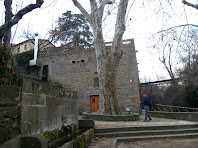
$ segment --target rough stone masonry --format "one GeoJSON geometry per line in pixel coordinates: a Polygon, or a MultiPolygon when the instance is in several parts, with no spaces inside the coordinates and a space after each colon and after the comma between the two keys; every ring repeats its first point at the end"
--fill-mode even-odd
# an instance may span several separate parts
{"type": "MultiPolygon", "coordinates": [[[[42,78],[44,73],[48,80],[49,81],[61,83],[65,87],[78,92],[79,99],[78,102],[79,111],[90,111],[91,97],[99,95],[98,84],[98,79],[95,50],[93,45],[86,45],[84,46],[80,46],[76,48],[56,48],[58,47],[48,48],[39,52],[38,59],[42,63],[41,73],[40,77],[42,78]]],[[[140,99],[139,94],[139,83],[138,72],[135,47],[133,38],[129,40],[124,40],[122,45],[122,49],[124,53],[122,58],[120,62],[117,74],[117,91],[119,103],[121,107],[133,107],[134,111],[138,113],[139,107],[139,103],[140,99]]],[[[110,42],[106,44],[107,48],[110,48],[111,44],[110,42]]]]}

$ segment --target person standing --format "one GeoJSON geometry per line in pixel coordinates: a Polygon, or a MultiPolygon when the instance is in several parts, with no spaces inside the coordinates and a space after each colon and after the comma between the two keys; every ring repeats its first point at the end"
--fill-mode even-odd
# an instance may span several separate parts
{"type": "Polygon", "coordinates": [[[145,117],[144,122],[147,122],[147,119],[148,117],[150,122],[152,119],[150,115],[149,114],[149,109],[150,101],[145,92],[143,94],[143,98],[144,98],[143,102],[145,113],[145,117]]]}

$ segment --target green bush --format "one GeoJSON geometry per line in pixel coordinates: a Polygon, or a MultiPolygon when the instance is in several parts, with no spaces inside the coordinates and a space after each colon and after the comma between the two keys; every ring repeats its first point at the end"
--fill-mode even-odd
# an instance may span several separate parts
{"type": "Polygon", "coordinates": [[[32,49],[30,50],[16,55],[16,61],[19,67],[23,68],[27,73],[35,72],[38,68],[34,66],[29,66],[29,61],[33,59],[34,59],[34,50],[32,49]]]}
{"type": "Polygon", "coordinates": [[[190,107],[194,108],[198,108],[198,91],[193,85],[189,85],[185,87],[186,98],[188,101],[190,107]]]}
{"type": "Polygon", "coordinates": [[[30,66],[29,65],[29,61],[33,59],[34,57],[34,50],[31,50],[24,52],[16,55],[16,60],[19,66],[24,67],[30,66]]]}

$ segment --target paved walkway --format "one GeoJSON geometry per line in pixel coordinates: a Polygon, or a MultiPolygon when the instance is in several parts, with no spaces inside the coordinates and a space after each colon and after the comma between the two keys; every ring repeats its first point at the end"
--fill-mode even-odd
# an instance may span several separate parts
{"type": "Polygon", "coordinates": [[[117,121],[116,122],[104,121],[95,121],[95,126],[97,129],[102,128],[109,128],[126,127],[143,126],[156,126],[175,125],[192,124],[197,124],[198,122],[187,121],[183,120],[170,119],[164,118],[158,118],[152,117],[152,121],[144,122],[143,123],[144,117],[144,115],[141,115],[139,120],[137,121],[119,121],[121,122],[117,121]]]}
{"type": "MultiPolygon", "coordinates": [[[[152,121],[144,122],[143,123],[144,117],[145,116],[141,115],[139,120],[137,121],[123,121],[117,122],[119,121],[114,122],[106,121],[95,121],[95,125],[96,129],[105,128],[111,128],[126,127],[149,126],[158,126],[175,125],[194,124],[198,124],[198,122],[187,121],[181,120],[170,119],[162,118],[158,118],[152,117],[152,121]]],[[[100,139],[96,138],[94,139],[93,139],[91,144],[90,144],[88,148],[115,148],[116,138],[106,139],[108,138],[102,138],[100,139]]]]}

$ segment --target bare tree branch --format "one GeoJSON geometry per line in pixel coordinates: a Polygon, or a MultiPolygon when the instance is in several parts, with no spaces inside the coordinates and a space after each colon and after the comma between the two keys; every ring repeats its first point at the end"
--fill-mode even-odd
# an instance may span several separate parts
{"type": "Polygon", "coordinates": [[[198,4],[195,5],[195,4],[190,3],[185,0],[181,1],[184,2],[182,3],[188,6],[190,6],[198,10],[198,4]]]}
{"type": "Polygon", "coordinates": [[[103,0],[101,3],[100,8],[99,9],[103,11],[106,4],[111,4],[115,3],[111,0],[103,0]]]}
{"type": "Polygon", "coordinates": [[[72,0],[74,4],[81,12],[85,17],[90,24],[91,22],[90,15],[88,13],[77,0],[72,0]]]}
{"type": "Polygon", "coordinates": [[[18,22],[24,15],[37,8],[40,8],[44,1],[45,0],[37,0],[36,3],[37,4],[31,4],[20,10],[14,17],[14,18],[4,24],[0,26],[0,38],[1,38],[3,37],[5,32],[10,29],[13,25],[17,24],[18,22]]]}
{"type": "Polygon", "coordinates": [[[91,12],[93,15],[94,11],[96,11],[97,7],[97,5],[96,0],[91,0],[90,2],[91,12]]]}
{"type": "Polygon", "coordinates": [[[128,0],[120,0],[120,2],[117,16],[116,21],[115,32],[113,42],[112,49],[114,53],[117,53],[120,45],[121,45],[122,39],[123,33],[124,35],[125,27],[125,17],[128,4],[128,0]]]}
{"type": "Polygon", "coordinates": [[[185,26],[189,26],[198,27],[198,25],[192,24],[184,24],[182,25],[174,26],[164,30],[162,30],[154,34],[154,35],[158,34],[162,32],[164,32],[175,29],[176,28],[184,27],[185,26]]]}

